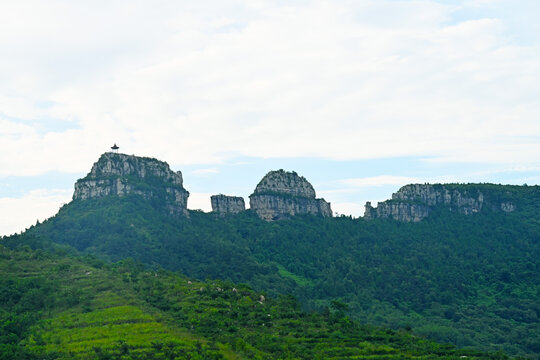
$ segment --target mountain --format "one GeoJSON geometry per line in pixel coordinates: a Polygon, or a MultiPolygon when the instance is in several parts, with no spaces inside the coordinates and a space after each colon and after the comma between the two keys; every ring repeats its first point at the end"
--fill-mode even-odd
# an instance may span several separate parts
{"type": "MultiPolygon", "coordinates": [[[[72,202],[62,207],[56,216],[29,229],[22,235],[3,239],[4,244],[14,247],[20,241],[35,248],[50,249],[52,243],[64,245],[108,261],[118,261],[130,257],[147,265],[180,272],[197,279],[209,278],[248,284],[253,288],[273,296],[290,293],[296,296],[306,310],[323,310],[336,301],[347,306],[349,317],[360,321],[400,329],[411,329],[413,333],[466,348],[477,348],[489,351],[503,350],[509,354],[540,358],[540,307],[538,300],[540,265],[540,187],[485,184],[426,184],[405,186],[391,201],[380,203],[367,218],[329,217],[318,211],[275,212],[275,203],[269,202],[262,213],[254,210],[208,213],[197,211],[169,211],[175,200],[166,189],[172,186],[183,196],[188,192],[165,176],[146,177],[147,172],[139,170],[125,174],[106,169],[129,169],[128,158],[103,155],[95,167],[105,170],[86,177],[93,183],[107,184],[112,190],[105,196],[75,197],[72,202]],[[129,185],[129,192],[114,190],[118,182],[129,185]],[[393,211],[377,213],[387,205],[399,204],[393,211]],[[101,166],[109,161],[118,165],[101,166]]],[[[261,181],[264,186],[255,190],[254,195],[271,196],[290,207],[277,209],[294,209],[305,199],[316,201],[314,188],[298,175],[279,171],[275,182],[261,181]]],[[[159,160],[130,159],[143,167],[159,160]]],[[[231,199],[231,208],[239,209],[239,200],[231,199]]]]}
{"type": "Polygon", "coordinates": [[[63,255],[60,251],[53,252],[35,251],[19,243],[17,249],[0,246],[0,360],[65,359],[352,359],[366,358],[375,359],[508,359],[502,353],[490,354],[472,350],[458,350],[451,346],[434,343],[415,336],[408,331],[397,331],[358,324],[345,316],[346,305],[337,302],[324,313],[306,313],[301,311],[295,299],[289,296],[273,299],[246,286],[217,280],[201,282],[162,270],[152,270],[132,261],[108,264],[90,257],[83,258],[63,255]]]}
{"type": "Polygon", "coordinates": [[[173,172],[167,163],[151,158],[133,156],[117,153],[109,152],[103,154],[93,166],[89,174],[76,182],[73,200],[84,200],[100,198],[108,196],[117,196],[138,195],[150,203],[157,204],[164,210],[171,214],[187,215],[187,201],[190,193],[183,188],[183,179],[181,171],[173,172]]]}
{"type": "Polygon", "coordinates": [[[265,220],[275,220],[282,219],[301,214],[310,214],[328,217],[332,217],[332,211],[329,203],[322,199],[316,199],[316,194],[314,188],[304,177],[300,176],[295,172],[287,172],[282,170],[268,172],[259,183],[250,197],[250,208],[261,218],[265,220]]]}

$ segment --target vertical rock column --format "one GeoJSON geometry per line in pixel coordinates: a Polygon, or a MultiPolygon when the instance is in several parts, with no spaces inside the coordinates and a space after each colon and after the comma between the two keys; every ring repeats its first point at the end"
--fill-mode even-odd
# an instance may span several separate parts
{"type": "Polygon", "coordinates": [[[227,214],[234,214],[245,211],[245,203],[243,197],[229,196],[220,194],[211,196],[211,203],[213,212],[223,216],[227,214]]]}

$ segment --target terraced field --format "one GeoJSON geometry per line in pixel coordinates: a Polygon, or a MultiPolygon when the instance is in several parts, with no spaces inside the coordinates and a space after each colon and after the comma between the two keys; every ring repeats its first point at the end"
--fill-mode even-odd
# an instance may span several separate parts
{"type": "Polygon", "coordinates": [[[2,276],[0,290],[0,321],[0,359],[286,359],[457,359],[465,356],[469,359],[493,359],[506,358],[501,354],[490,354],[469,350],[457,350],[451,346],[438,344],[415,336],[406,331],[396,331],[370,326],[364,326],[350,320],[345,314],[346,308],[337,303],[323,314],[302,312],[296,300],[288,295],[272,300],[263,293],[254,291],[247,286],[214,280],[196,281],[171,272],[150,270],[130,260],[114,264],[105,264],[92,259],[77,258],[26,249],[12,250],[0,245],[0,272],[2,276]]]}

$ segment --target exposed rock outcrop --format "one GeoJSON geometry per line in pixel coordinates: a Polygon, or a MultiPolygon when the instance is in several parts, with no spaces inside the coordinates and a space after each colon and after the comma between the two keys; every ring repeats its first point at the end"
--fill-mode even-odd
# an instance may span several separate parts
{"type": "Polygon", "coordinates": [[[228,214],[234,214],[245,211],[245,203],[243,197],[229,196],[220,194],[211,196],[211,201],[212,211],[222,216],[228,214]]]}
{"type": "Polygon", "coordinates": [[[109,152],[103,154],[93,166],[89,174],[76,182],[73,200],[84,200],[114,195],[121,196],[132,194],[140,195],[147,200],[153,200],[154,203],[162,205],[165,210],[171,214],[187,215],[187,201],[190,193],[183,188],[183,179],[180,171],[176,172],[172,171],[167,163],[151,158],[109,152]]]}
{"type": "Polygon", "coordinates": [[[392,199],[383,202],[379,202],[376,208],[372,207],[370,202],[366,202],[364,219],[387,218],[405,222],[417,222],[427,217],[436,208],[441,206],[451,211],[455,211],[466,215],[470,215],[488,209],[494,211],[501,211],[510,212],[515,210],[515,205],[510,202],[502,202],[495,200],[486,200],[483,192],[477,187],[470,185],[411,184],[402,187],[400,190],[392,195],[392,199]]]}
{"type": "Polygon", "coordinates": [[[329,203],[322,199],[316,199],[316,194],[314,188],[304,177],[300,176],[295,172],[287,172],[283,170],[269,172],[259,183],[250,198],[250,206],[252,210],[256,212],[259,217],[265,220],[276,220],[300,214],[311,214],[328,217],[332,217],[332,211],[329,203]]]}
{"type": "Polygon", "coordinates": [[[505,212],[513,212],[516,208],[516,206],[511,202],[502,202],[500,205],[501,210],[505,212]]]}
{"type": "Polygon", "coordinates": [[[416,222],[420,221],[429,215],[430,211],[430,207],[420,204],[415,204],[388,201],[378,204],[377,208],[373,208],[370,202],[366,202],[364,217],[365,219],[382,218],[389,218],[400,221],[407,222],[416,222]]]}

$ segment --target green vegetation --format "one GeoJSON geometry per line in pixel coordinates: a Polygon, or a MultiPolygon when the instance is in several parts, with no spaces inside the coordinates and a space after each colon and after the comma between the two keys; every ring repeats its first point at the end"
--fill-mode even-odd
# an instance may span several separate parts
{"type": "Polygon", "coordinates": [[[277,263],[278,272],[281,277],[286,278],[294,280],[297,285],[302,286],[312,286],[314,285],[313,281],[310,280],[302,276],[297,275],[290,272],[285,269],[282,265],[278,264],[277,263]]]}
{"type": "Polygon", "coordinates": [[[163,270],[151,270],[130,260],[112,264],[105,264],[93,258],[75,258],[21,247],[16,251],[0,245],[0,271],[2,275],[0,306],[1,340],[0,359],[364,359],[458,359],[464,357],[471,359],[507,359],[502,353],[489,354],[471,350],[458,350],[449,345],[442,345],[414,336],[408,331],[395,331],[372,326],[359,325],[345,316],[346,305],[336,302],[322,313],[304,313],[294,298],[286,296],[273,299],[244,285],[236,285],[230,282],[213,280],[200,282],[163,270]]]}
{"type": "Polygon", "coordinates": [[[106,260],[118,261],[129,257],[139,260],[151,268],[161,267],[201,279],[209,278],[248,284],[254,289],[266,291],[270,296],[293,293],[305,309],[323,311],[335,301],[348,305],[348,316],[361,322],[381,325],[396,329],[412,329],[413,333],[465,348],[477,348],[492,351],[502,350],[510,354],[539,359],[540,347],[539,303],[540,245],[540,186],[460,185],[444,185],[469,192],[481,191],[486,200],[511,201],[517,209],[510,213],[488,209],[470,217],[438,209],[421,223],[402,223],[385,220],[367,221],[345,217],[331,219],[305,216],[270,223],[262,221],[249,212],[223,218],[195,211],[187,218],[168,217],[156,212],[152,206],[136,196],[73,202],[63,207],[58,215],[20,235],[3,239],[6,245],[28,244],[34,248],[50,249],[53,243],[68,245],[106,260]]]}

